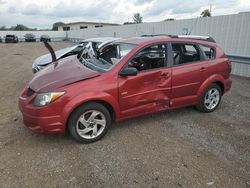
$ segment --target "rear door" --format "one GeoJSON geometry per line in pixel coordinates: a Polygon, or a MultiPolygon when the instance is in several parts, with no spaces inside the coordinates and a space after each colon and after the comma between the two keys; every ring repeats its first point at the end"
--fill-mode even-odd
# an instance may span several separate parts
{"type": "Polygon", "coordinates": [[[138,53],[127,63],[125,67],[134,67],[138,70],[138,74],[136,76],[132,76],[122,77],[120,75],[118,79],[119,83],[119,100],[123,118],[158,111],[163,110],[169,107],[171,88],[171,68],[167,68],[167,45],[163,44],[154,44],[143,49],[138,53]]]}
{"type": "Polygon", "coordinates": [[[174,107],[183,106],[191,104],[195,104],[197,100],[197,92],[205,78],[203,73],[207,71],[208,65],[207,61],[204,59],[204,55],[198,45],[194,43],[183,43],[177,42],[179,43],[172,43],[171,47],[172,47],[173,58],[172,75],[172,98],[171,105],[174,107]]]}

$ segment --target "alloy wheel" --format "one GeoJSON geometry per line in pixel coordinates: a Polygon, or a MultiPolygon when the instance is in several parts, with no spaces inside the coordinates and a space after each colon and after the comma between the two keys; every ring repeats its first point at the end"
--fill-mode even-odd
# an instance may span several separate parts
{"type": "Polygon", "coordinates": [[[208,90],[205,96],[205,98],[204,103],[206,108],[210,110],[212,110],[219,104],[220,98],[220,93],[218,89],[216,88],[210,88],[212,89],[208,90]]]}
{"type": "Polygon", "coordinates": [[[93,139],[97,137],[104,131],[106,124],[106,119],[103,113],[99,111],[95,110],[90,110],[86,112],[85,112],[79,117],[77,121],[76,130],[80,137],[87,139],[93,139]]]}

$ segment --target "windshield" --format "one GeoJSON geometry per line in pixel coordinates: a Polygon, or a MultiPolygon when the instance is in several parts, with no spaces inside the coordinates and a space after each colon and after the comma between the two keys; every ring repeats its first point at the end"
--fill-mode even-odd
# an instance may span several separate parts
{"type": "Polygon", "coordinates": [[[108,71],[114,68],[126,55],[136,47],[136,45],[132,44],[121,43],[118,43],[114,44],[110,44],[102,48],[101,52],[98,52],[97,56],[91,57],[88,55],[88,51],[83,51],[78,57],[80,62],[89,68],[103,73],[108,71]]]}

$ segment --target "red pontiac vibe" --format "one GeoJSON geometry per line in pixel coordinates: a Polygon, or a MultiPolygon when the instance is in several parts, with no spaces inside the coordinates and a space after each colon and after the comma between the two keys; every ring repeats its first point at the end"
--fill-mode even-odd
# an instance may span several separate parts
{"type": "Polygon", "coordinates": [[[231,64],[225,54],[212,38],[208,37],[190,36],[155,36],[147,37],[132,38],[116,41],[100,49],[95,58],[89,59],[82,53],[62,59],[48,66],[43,70],[37,73],[27,86],[23,90],[19,98],[19,107],[22,113],[24,124],[30,129],[35,132],[44,133],[65,133],[67,130],[71,136],[79,142],[88,143],[96,141],[103,137],[108,130],[112,122],[140,115],[188,106],[196,106],[199,111],[206,112],[212,112],[217,108],[221,100],[222,95],[230,89],[232,82],[230,78],[231,64]]]}

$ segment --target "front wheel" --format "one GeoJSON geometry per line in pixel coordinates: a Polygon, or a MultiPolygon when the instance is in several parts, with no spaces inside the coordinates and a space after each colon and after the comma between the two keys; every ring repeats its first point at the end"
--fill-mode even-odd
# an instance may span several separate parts
{"type": "Polygon", "coordinates": [[[205,113],[213,112],[219,105],[221,100],[222,92],[221,87],[216,84],[212,84],[211,86],[207,88],[200,101],[198,105],[197,104],[197,109],[201,111],[202,112],[207,112],[205,113]]]}
{"type": "Polygon", "coordinates": [[[98,103],[92,102],[93,103],[88,103],[83,105],[78,108],[72,113],[68,122],[68,127],[70,135],[77,141],[83,143],[89,143],[94,142],[100,139],[105,135],[109,128],[111,124],[111,119],[109,111],[102,105],[98,103]]]}

